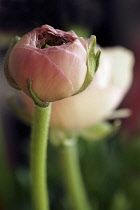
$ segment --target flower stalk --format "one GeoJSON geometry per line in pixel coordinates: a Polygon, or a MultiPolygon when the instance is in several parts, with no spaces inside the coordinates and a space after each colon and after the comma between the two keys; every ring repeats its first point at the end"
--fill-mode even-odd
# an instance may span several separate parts
{"type": "Polygon", "coordinates": [[[65,186],[68,198],[70,203],[73,210],[91,210],[91,208],[88,202],[87,196],[85,190],[84,184],[82,178],[80,169],[79,164],[78,152],[77,148],[76,141],[72,141],[67,143],[62,146],[58,147],[60,148],[59,151],[61,166],[62,169],[63,179],[65,186]]]}
{"type": "Polygon", "coordinates": [[[31,192],[32,196],[33,208],[35,210],[49,210],[49,203],[46,180],[47,180],[46,176],[47,170],[47,165],[46,161],[47,157],[47,149],[48,135],[49,123],[51,107],[51,103],[48,107],[44,108],[38,107],[40,106],[35,106],[35,110],[33,122],[32,126],[31,145],[31,192]]]}

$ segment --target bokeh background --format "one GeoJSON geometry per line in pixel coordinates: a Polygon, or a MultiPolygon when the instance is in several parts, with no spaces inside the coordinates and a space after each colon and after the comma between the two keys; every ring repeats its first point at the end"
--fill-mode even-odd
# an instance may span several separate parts
{"type": "MultiPolygon", "coordinates": [[[[89,198],[94,210],[140,210],[140,40],[140,0],[57,0],[53,0],[49,1],[45,0],[0,0],[0,121],[0,210],[14,210],[18,209],[25,210],[31,209],[30,201],[29,182],[29,153],[30,143],[29,139],[30,133],[30,127],[17,118],[7,102],[9,95],[15,92],[7,83],[4,77],[3,70],[3,64],[4,56],[11,40],[15,35],[21,36],[36,27],[46,24],[52,25],[53,27],[65,30],[75,29],[79,35],[87,37],[91,34],[97,35],[97,42],[102,46],[112,46],[121,45],[130,49],[134,52],[135,60],[133,85],[120,106],[122,108],[130,108],[133,114],[128,118],[122,121],[122,125],[120,129],[106,139],[99,141],[92,141],[88,142],[84,139],[80,139],[79,144],[79,152],[81,168],[89,198]]],[[[69,210],[70,208],[65,196],[65,191],[62,184],[61,173],[57,156],[58,150],[50,144],[49,147],[49,160],[48,179],[51,203],[51,210],[69,210]]]]}

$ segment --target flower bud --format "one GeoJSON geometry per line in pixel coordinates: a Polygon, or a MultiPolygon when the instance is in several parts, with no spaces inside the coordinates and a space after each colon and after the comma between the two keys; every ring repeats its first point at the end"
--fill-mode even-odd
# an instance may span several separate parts
{"type": "Polygon", "coordinates": [[[95,55],[94,49],[96,42],[96,36],[91,36],[90,40],[85,40],[81,37],[79,37],[72,31],[66,32],[50,27],[52,26],[44,25],[41,27],[33,30],[22,37],[16,44],[13,48],[9,56],[8,65],[8,78],[21,89],[29,96],[34,99],[35,102],[41,106],[40,102],[51,102],[59,100],[76,94],[82,91],[89,85],[98,66],[100,54],[99,50],[95,55]]]}

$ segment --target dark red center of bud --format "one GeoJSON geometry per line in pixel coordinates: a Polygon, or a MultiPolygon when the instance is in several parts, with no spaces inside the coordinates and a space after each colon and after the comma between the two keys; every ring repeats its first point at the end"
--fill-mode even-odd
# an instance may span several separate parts
{"type": "Polygon", "coordinates": [[[71,35],[63,33],[65,34],[62,35],[53,33],[53,32],[48,30],[44,28],[42,29],[43,28],[39,28],[38,31],[37,42],[36,47],[41,49],[51,46],[49,47],[54,46],[59,46],[67,43],[70,42],[74,41],[76,38],[71,36],[71,35]]]}

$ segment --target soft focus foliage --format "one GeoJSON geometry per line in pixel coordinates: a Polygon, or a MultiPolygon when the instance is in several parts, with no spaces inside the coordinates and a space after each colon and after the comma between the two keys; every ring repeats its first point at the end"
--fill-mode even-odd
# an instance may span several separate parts
{"type": "MultiPolygon", "coordinates": [[[[92,142],[82,141],[85,139],[80,139],[79,144],[80,160],[84,181],[88,195],[90,199],[91,205],[95,210],[139,210],[140,206],[139,196],[140,194],[140,176],[139,178],[140,170],[139,160],[140,158],[140,144],[139,139],[135,139],[135,141],[129,145],[122,143],[123,139],[121,135],[115,135],[110,138],[103,141],[90,141],[92,142]]],[[[13,172],[15,173],[9,171],[9,176],[8,180],[10,188],[2,195],[3,200],[0,204],[6,206],[6,210],[13,210],[17,209],[26,210],[30,210],[29,180],[29,170],[27,166],[20,166],[13,172]],[[11,190],[11,193],[8,191],[11,190]]],[[[65,193],[62,182],[62,176],[60,168],[59,156],[59,152],[57,146],[56,148],[49,144],[48,151],[48,178],[49,188],[51,203],[51,210],[58,210],[60,209],[65,210],[70,210],[69,204],[67,202],[65,193]]],[[[3,175],[3,188],[7,182],[7,177],[3,175]]],[[[22,152],[28,149],[29,145],[26,147],[22,148],[22,152]]],[[[1,169],[1,175],[5,172],[1,169]]],[[[29,140],[24,140],[25,143],[29,142],[29,140]]]]}

